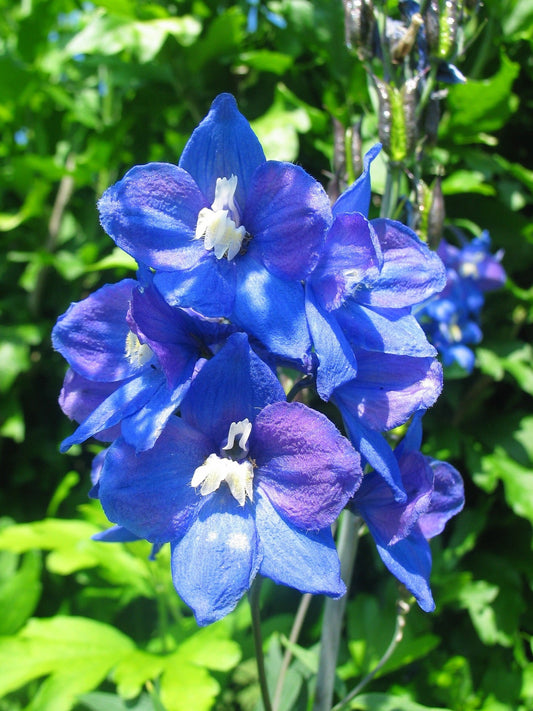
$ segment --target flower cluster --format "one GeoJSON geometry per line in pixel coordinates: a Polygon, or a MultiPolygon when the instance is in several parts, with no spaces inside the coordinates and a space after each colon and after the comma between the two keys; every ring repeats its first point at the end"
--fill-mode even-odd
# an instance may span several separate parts
{"type": "Polygon", "coordinates": [[[476,356],[469,346],[480,342],[482,338],[480,322],[485,292],[499,288],[505,283],[506,275],[500,262],[503,255],[501,251],[493,256],[490,251],[490,236],[486,230],[479,236],[468,242],[459,231],[458,236],[462,243],[461,249],[444,240],[440,242],[438,252],[446,268],[447,278],[445,289],[438,295],[433,297],[418,311],[417,316],[429,339],[441,354],[443,365],[448,366],[458,365],[465,373],[472,373],[476,356]]]}
{"type": "Polygon", "coordinates": [[[346,592],[330,527],[346,506],[356,509],[366,521],[386,565],[409,588],[424,609],[433,609],[428,580],[431,559],[427,542],[462,505],[462,479],[452,467],[420,455],[420,418],[441,392],[442,374],[436,353],[414,315],[413,310],[443,289],[447,277],[441,260],[403,224],[387,219],[368,220],[371,163],[381,148],[376,145],[365,157],[363,174],[332,206],[321,185],[297,165],[267,160],[258,140],[230,94],[221,94],[192,135],[177,165],[154,163],[135,167],[104,193],[99,203],[101,224],[116,244],[139,262],[137,277],[106,286],[68,309],[53,329],[53,344],[70,365],[60,397],[61,408],[80,426],[62,444],[64,450],[93,436],[108,445],[94,461],[92,491],[115,526],[98,537],[110,541],[148,539],[156,549],[170,542],[173,584],[201,625],[217,620],[232,610],[258,574],[302,591],[338,597],[346,592]],[[326,416],[291,396],[304,388],[336,407],[344,424],[344,435],[326,416]],[[393,451],[385,433],[412,419],[407,438],[393,451]],[[289,396],[282,389],[280,374],[299,373],[289,396]]]}

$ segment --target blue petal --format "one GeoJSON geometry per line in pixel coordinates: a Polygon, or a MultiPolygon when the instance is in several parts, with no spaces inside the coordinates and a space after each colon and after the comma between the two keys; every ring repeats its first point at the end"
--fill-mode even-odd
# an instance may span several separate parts
{"type": "Polygon", "coordinates": [[[370,166],[381,150],[381,144],[377,142],[365,155],[363,161],[364,168],[363,172],[359,177],[337,200],[332,208],[334,216],[344,213],[349,213],[358,212],[367,217],[370,205],[371,193],[370,166]]]}
{"type": "Polygon", "coordinates": [[[194,240],[198,215],[201,209],[209,204],[189,174],[176,166],[164,163],[151,163],[133,168],[121,180],[104,192],[98,204],[102,226],[120,247],[139,262],[160,270],[186,269],[196,264],[205,251],[202,240],[194,240]]]}
{"type": "Polygon", "coordinates": [[[333,314],[325,312],[320,306],[311,287],[308,287],[306,293],[306,315],[314,349],[318,359],[316,382],[317,391],[322,399],[327,401],[336,388],[354,379],[357,374],[357,363],[352,348],[346,339],[333,314]]]}
{"type": "Polygon", "coordinates": [[[246,334],[236,333],[229,337],[226,343],[214,357],[206,363],[194,379],[181,407],[181,415],[197,429],[206,433],[211,439],[217,450],[227,436],[231,423],[247,419],[253,422],[258,412],[270,403],[285,399],[285,395],[277,377],[272,371],[250,348],[246,334]]]}
{"type": "Polygon", "coordinates": [[[94,540],[105,542],[129,542],[141,540],[140,537],[125,528],[121,526],[113,526],[113,527],[95,534],[91,538],[94,540]]]}
{"type": "Polygon", "coordinates": [[[191,483],[194,472],[212,452],[211,443],[202,433],[194,430],[178,418],[172,418],[152,449],[139,454],[121,438],[108,449],[99,481],[99,496],[104,510],[109,520],[154,543],[162,543],[174,540],[183,535],[207,499],[198,495],[191,483]]]}
{"type": "MultiPolygon", "coordinates": [[[[79,423],[83,422],[95,410],[114,392],[121,383],[108,383],[88,380],[77,374],[72,369],[68,369],[65,376],[59,399],[60,407],[67,416],[79,423]]],[[[114,441],[120,434],[120,426],[117,424],[109,429],[100,431],[92,435],[104,442],[114,441]]]]}
{"type": "Polygon", "coordinates": [[[464,486],[460,473],[447,462],[435,460],[427,457],[434,474],[434,486],[429,509],[421,518],[419,522],[420,528],[424,536],[429,539],[441,533],[449,519],[461,511],[464,505],[464,486]]]}
{"type": "Polygon", "coordinates": [[[316,264],[325,239],[326,228],[331,221],[331,213],[329,200],[322,186],[300,167],[289,163],[270,161],[261,166],[253,176],[242,221],[252,238],[248,250],[249,255],[263,264],[276,276],[291,280],[304,279],[312,270],[316,264]]]}
{"type": "Polygon", "coordinates": [[[143,374],[125,383],[118,388],[97,407],[80,425],[75,432],[64,440],[61,444],[60,451],[65,453],[73,444],[79,444],[91,437],[115,425],[144,406],[160,387],[165,387],[164,379],[161,372],[149,368],[143,374]]]}
{"type": "Polygon", "coordinates": [[[258,166],[265,162],[263,149],[245,117],[239,111],[233,95],[223,93],[215,98],[207,115],[194,131],[186,145],[178,165],[194,177],[209,205],[213,203],[217,178],[237,176],[238,180],[235,196],[238,205],[243,211],[252,175],[258,166]]]}
{"type": "Polygon", "coordinates": [[[261,564],[261,556],[255,522],[249,507],[240,508],[230,494],[222,495],[213,496],[203,507],[198,517],[180,540],[172,544],[171,568],[174,585],[178,593],[192,610],[199,625],[206,625],[219,620],[234,609],[244,593],[248,590],[261,564]]]}
{"type": "Polygon", "coordinates": [[[263,551],[263,558],[259,572],[277,583],[292,587],[302,592],[328,595],[338,599],[347,591],[340,575],[340,563],[332,536],[329,528],[316,532],[304,532],[289,524],[280,517],[266,496],[257,488],[256,517],[257,530],[263,551]]]}
{"type": "Polygon", "coordinates": [[[159,272],[154,275],[154,284],[170,305],[194,309],[207,317],[228,317],[231,313],[235,298],[236,262],[225,259],[217,260],[212,252],[207,252],[204,248],[204,255],[192,269],[172,272],[159,272]]]}
{"type": "Polygon", "coordinates": [[[305,313],[304,289],[300,282],[289,282],[275,276],[247,255],[241,259],[241,267],[238,275],[236,297],[232,319],[240,327],[262,343],[271,354],[287,360],[306,361],[311,346],[305,313]]]}
{"type": "Polygon", "coordinates": [[[77,373],[87,379],[107,382],[123,380],[135,375],[146,366],[137,359],[129,359],[126,355],[126,341],[130,328],[126,318],[132,294],[138,282],[132,279],[126,279],[112,285],[105,285],[82,301],[71,304],[67,312],[59,318],[52,332],[52,341],[55,349],[59,351],[77,373]]]}
{"type": "Polygon", "coordinates": [[[416,529],[407,537],[390,546],[374,535],[374,531],[369,527],[370,531],[374,537],[379,555],[390,572],[413,594],[422,610],[429,613],[435,609],[435,605],[429,585],[432,561],[430,548],[428,543],[420,531],[416,529]]]}

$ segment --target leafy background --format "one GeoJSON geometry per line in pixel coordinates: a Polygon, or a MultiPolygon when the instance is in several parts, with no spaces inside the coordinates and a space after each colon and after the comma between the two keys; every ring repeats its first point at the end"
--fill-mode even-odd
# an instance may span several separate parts
{"type": "MultiPolygon", "coordinates": [[[[344,45],[342,3],[329,0],[283,0],[259,6],[258,28],[251,33],[246,24],[257,3],[198,0],[169,1],[119,0],[80,3],[73,0],[0,0],[0,255],[0,452],[2,467],[0,543],[0,711],[117,711],[254,710],[260,706],[247,603],[221,622],[200,631],[172,589],[165,550],[152,562],[146,544],[105,545],[89,538],[107,524],[96,502],[87,502],[92,445],[59,456],[58,444],[72,429],[56,403],[66,365],[51,349],[50,332],[56,317],[99,286],[130,274],[135,265],[114,247],[99,226],[95,204],[102,191],[134,164],[156,160],[176,162],[190,133],[218,92],[231,91],[261,139],[268,157],[296,161],[327,185],[333,165],[332,117],[346,128],[360,121],[364,146],[376,142],[377,122],[369,80],[361,62],[344,45]]],[[[494,250],[503,248],[508,281],[504,289],[488,296],[483,315],[484,340],[476,351],[476,369],[468,378],[448,379],[441,399],[426,418],[426,452],[452,462],[465,477],[467,506],[433,544],[436,613],[409,612],[403,641],[369,687],[352,702],[351,708],[373,711],[448,709],[455,711],[530,711],[533,707],[533,561],[532,556],[533,492],[533,363],[531,346],[533,243],[533,168],[530,148],[533,100],[533,9],[529,0],[486,0],[472,20],[460,68],[469,82],[449,88],[436,146],[428,153],[425,180],[442,171],[447,221],[474,231],[490,230],[494,250]]],[[[337,677],[337,691],[348,690],[381,659],[394,631],[397,591],[366,536],[360,546],[337,677]]],[[[288,674],[281,709],[308,709],[316,663],[322,601],[314,599],[288,674]]],[[[275,685],[299,595],[268,583],[262,588],[268,675],[275,685]]],[[[382,188],[378,166],[372,180],[378,194],[382,188]]]]}

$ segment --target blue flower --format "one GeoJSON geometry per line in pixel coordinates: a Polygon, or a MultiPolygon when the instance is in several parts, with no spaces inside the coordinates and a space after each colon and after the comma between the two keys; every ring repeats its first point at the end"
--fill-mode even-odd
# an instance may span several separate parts
{"type": "Polygon", "coordinates": [[[441,260],[408,228],[396,221],[385,219],[367,220],[370,198],[370,166],[380,149],[379,143],[365,155],[363,174],[333,205],[334,220],[327,234],[324,250],[306,285],[306,312],[316,359],[316,378],[318,394],[325,400],[331,399],[339,408],[352,441],[368,463],[383,475],[401,501],[405,496],[397,463],[388,444],[381,433],[406,422],[415,411],[431,406],[439,395],[442,385],[441,367],[436,360],[436,352],[413,314],[414,307],[442,289],[445,283],[445,272],[441,260]]]}
{"type": "Polygon", "coordinates": [[[225,338],[236,329],[232,326],[205,319],[196,314],[168,305],[149,282],[144,286],[130,278],[113,285],[106,285],[82,301],[74,304],[59,318],[52,332],[53,345],[70,364],[60,397],[60,405],[67,415],[81,424],[62,444],[62,451],[93,436],[103,441],[112,441],[121,434],[139,451],[150,448],[159,435],[167,420],[180,404],[196,371],[207,357],[212,357],[225,338]]]}
{"type": "Polygon", "coordinates": [[[449,464],[421,454],[420,449],[422,433],[420,413],[415,416],[406,436],[394,452],[399,466],[407,495],[407,502],[400,503],[394,499],[393,493],[381,476],[373,472],[366,475],[351,504],[364,519],[373,538],[380,556],[386,566],[395,576],[415,597],[421,608],[428,613],[435,607],[429,583],[432,561],[428,540],[442,532],[447,521],[461,510],[464,504],[464,489],[460,473],[449,464]]]}
{"type": "Polygon", "coordinates": [[[317,263],[331,215],[328,198],[323,188],[300,167],[288,163],[266,160],[259,142],[246,119],[241,115],[232,96],[222,93],[214,101],[208,114],[191,135],[177,166],[165,163],[152,163],[131,169],[124,178],[106,191],[99,202],[102,226],[119,246],[141,263],[155,270],[155,284],[169,303],[193,308],[208,317],[228,317],[264,344],[270,351],[283,357],[301,359],[309,350],[302,283],[317,263]]]}
{"type": "Polygon", "coordinates": [[[462,243],[461,249],[441,239],[438,252],[446,267],[447,279],[446,285],[442,292],[421,305],[416,314],[429,339],[438,350],[445,366],[458,365],[465,374],[472,372],[475,362],[475,355],[470,346],[478,343],[483,339],[480,324],[481,312],[484,302],[484,293],[499,288],[505,283],[506,275],[500,262],[503,256],[502,251],[493,256],[490,252],[490,238],[486,231],[468,243],[459,231],[457,234],[462,243]]]}
{"type": "Polygon", "coordinates": [[[98,495],[109,519],[120,527],[112,529],[111,540],[135,535],[159,545],[170,541],[172,553],[172,577],[178,593],[192,609],[199,624],[208,624],[231,612],[258,573],[303,591],[340,597],[345,590],[330,527],[361,481],[360,458],[353,448],[326,417],[299,403],[285,403],[283,390],[273,372],[250,350],[245,334],[232,334],[216,357],[207,362],[193,381],[182,403],[180,417],[172,417],[152,449],[139,454],[120,437],[108,450],[98,481],[98,495]]]}

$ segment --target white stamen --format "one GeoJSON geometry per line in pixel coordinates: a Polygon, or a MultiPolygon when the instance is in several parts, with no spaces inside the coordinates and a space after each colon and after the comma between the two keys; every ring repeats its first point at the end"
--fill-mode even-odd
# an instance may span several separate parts
{"type": "Polygon", "coordinates": [[[241,462],[226,458],[222,458],[212,453],[201,466],[196,469],[191,482],[191,486],[196,487],[200,486],[200,494],[205,496],[217,490],[224,480],[228,486],[231,493],[241,506],[244,506],[247,495],[251,502],[253,498],[253,467],[251,462],[247,460],[241,462]]]}
{"type": "Polygon", "coordinates": [[[246,233],[244,226],[239,226],[239,212],[234,199],[235,192],[237,185],[237,177],[233,175],[229,178],[218,178],[215,187],[215,198],[210,208],[204,208],[199,212],[195,235],[196,239],[204,238],[204,245],[207,250],[213,249],[216,258],[220,259],[226,256],[228,260],[233,259],[239,252],[246,233]]]}
{"type": "Polygon", "coordinates": [[[227,444],[221,449],[224,451],[232,452],[231,456],[236,459],[241,459],[247,456],[248,452],[248,440],[252,429],[252,425],[247,418],[242,421],[237,422],[232,422],[229,430],[227,444]],[[241,451],[238,452],[232,451],[237,449],[241,451]],[[235,442],[236,438],[238,438],[238,442],[235,442]]]}
{"type": "Polygon", "coordinates": [[[130,363],[135,366],[140,366],[144,365],[150,361],[154,354],[150,347],[146,344],[141,344],[137,335],[130,330],[127,335],[125,343],[125,354],[130,363]]]}

